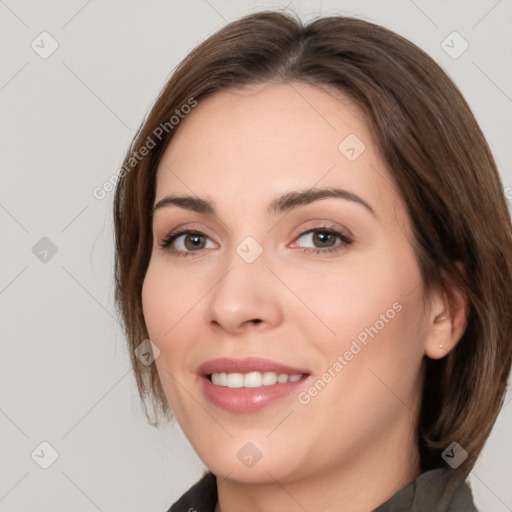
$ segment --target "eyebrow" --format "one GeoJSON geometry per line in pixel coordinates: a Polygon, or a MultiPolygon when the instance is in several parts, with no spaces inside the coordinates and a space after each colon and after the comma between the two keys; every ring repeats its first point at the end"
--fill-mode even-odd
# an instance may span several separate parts
{"type": "MultiPolygon", "coordinates": [[[[301,206],[307,205],[320,200],[330,198],[336,198],[351,201],[364,207],[376,217],[375,211],[368,202],[352,192],[338,188],[315,188],[303,190],[292,191],[280,196],[272,201],[267,209],[270,214],[277,214],[290,211],[301,206]]],[[[150,217],[156,211],[164,207],[173,205],[181,208],[199,213],[210,215],[217,215],[213,202],[204,199],[192,196],[178,196],[168,195],[156,203],[150,211],[150,217]]]]}

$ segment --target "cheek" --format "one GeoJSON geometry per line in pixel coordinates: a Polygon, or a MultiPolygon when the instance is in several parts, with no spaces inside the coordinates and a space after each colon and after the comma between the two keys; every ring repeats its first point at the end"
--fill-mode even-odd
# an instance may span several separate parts
{"type": "Polygon", "coordinates": [[[337,287],[339,291],[327,293],[328,287],[322,287],[321,293],[309,295],[311,307],[323,312],[323,321],[336,333],[314,338],[317,352],[322,355],[326,371],[338,362],[334,383],[318,402],[324,410],[339,409],[360,418],[365,417],[371,409],[376,416],[389,419],[403,408],[402,401],[412,407],[418,388],[418,378],[423,357],[423,339],[425,335],[425,326],[423,320],[423,304],[421,296],[421,275],[415,261],[412,257],[408,262],[404,258],[399,265],[395,266],[392,259],[385,265],[364,268],[346,275],[331,275],[331,287],[337,287]]]}
{"type": "Polygon", "coordinates": [[[389,252],[377,259],[373,253],[369,258],[355,259],[345,264],[315,273],[301,272],[301,279],[290,279],[297,284],[294,291],[310,311],[305,311],[304,305],[290,297],[291,304],[296,304],[287,311],[294,316],[293,321],[307,329],[311,340],[322,357],[323,364],[331,363],[347,351],[357,352],[357,359],[362,362],[375,359],[381,361],[393,359],[392,366],[398,361],[412,357],[417,359],[422,357],[422,317],[423,305],[420,295],[422,278],[414,253],[410,247],[404,247],[400,252],[390,246],[389,252]]]}
{"type": "Polygon", "coordinates": [[[180,369],[186,368],[187,353],[185,346],[187,337],[182,334],[187,325],[186,316],[194,303],[198,300],[194,291],[194,286],[184,286],[178,275],[167,267],[159,264],[150,263],[144,279],[142,290],[142,303],[143,313],[149,337],[160,349],[160,355],[155,361],[156,366],[161,383],[168,402],[175,416],[180,419],[183,407],[176,379],[182,380],[180,369]]]}
{"type": "Polygon", "coordinates": [[[204,291],[197,286],[197,281],[193,282],[186,272],[177,272],[162,263],[150,264],[143,283],[142,292],[142,303],[144,316],[150,337],[154,341],[159,343],[160,350],[165,350],[180,322],[200,300],[204,291]]]}
{"type": "Polygon", "coordinates": [[[368,267],[358,268],[345,269],[316,275],[312,274],[293,280],[298,284],[294,287],[294,291],[303,304],[298,304],[297,300],[290,299],[291,304],[296,303],[294,307],[297,313],[302,312],[302,323],[307,316],[317,320],[315,326],[319,334],[324,334],[318,340],[326,343],[337,338],[352,338],[376,324],[378,329],[382,330],[382,321],[386,325],[395,319],[406,301],[406,297],[410,289],[397,275],[390,275],[389,270],[380,272],[368,267]],[[309,310],[305,315],[304,306],[309,310]]]}

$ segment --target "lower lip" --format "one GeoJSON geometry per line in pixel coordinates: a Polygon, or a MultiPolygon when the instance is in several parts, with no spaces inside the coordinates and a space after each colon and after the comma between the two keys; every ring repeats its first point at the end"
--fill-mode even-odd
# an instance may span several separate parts
{"type": "Polygon", "coordinates": [[[279,383],[272,385],[253,388],[231,388],[224,386],[215,385],[206,377],[202,377],[203,389],[208,399],[216,405],[224,409],[235,412],[251,412],[256,411],[279,400],[287,397],[293,393],[299,387],[303,385],[307,377],[304,377],[297,382],[279,383]]]}

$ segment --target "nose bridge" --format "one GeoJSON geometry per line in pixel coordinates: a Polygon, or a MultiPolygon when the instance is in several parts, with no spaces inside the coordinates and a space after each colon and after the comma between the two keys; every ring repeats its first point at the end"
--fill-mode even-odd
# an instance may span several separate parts
{"type": "Polygon", "coordinates": [[[228,331],[235,332],[246,327],[250,324],[263,323],[276,326],[282,319],[282,308],[275,286],[271,282],[272,275],[266,266],[267,258],[262,246],[252,237],[246,237],[226,258],[226,264],[227,270],[216,284],[209,295],[209,302],[207,310],[208,322],[220,325],[228,331]]]}

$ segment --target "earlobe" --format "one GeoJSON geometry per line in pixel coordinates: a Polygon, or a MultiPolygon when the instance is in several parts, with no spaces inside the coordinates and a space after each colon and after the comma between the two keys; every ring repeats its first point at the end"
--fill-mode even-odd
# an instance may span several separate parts
{"type": "Polygon", "coordinates": [[[425,354],[432,359],[439,359],[445,356],[455,346],[456,342],[449,334],[452,330],[451,324],[451,320],[448,313],[444,312],[433,319],[432,323],[429,327],[429,333],[426,341],[425,350],[425,354]]]}
{"type": "Polygon", "coordinates": [[[447,285],[447,289],[437,292],[432,299],[428,330],[428,334],[425,343],[425,355],[433,359],[440,359],[446,356],[456,345],[460,340],[465,330],[467,321],[468,309],[467,299],[463,293],[454,285],[447,285]]]}

